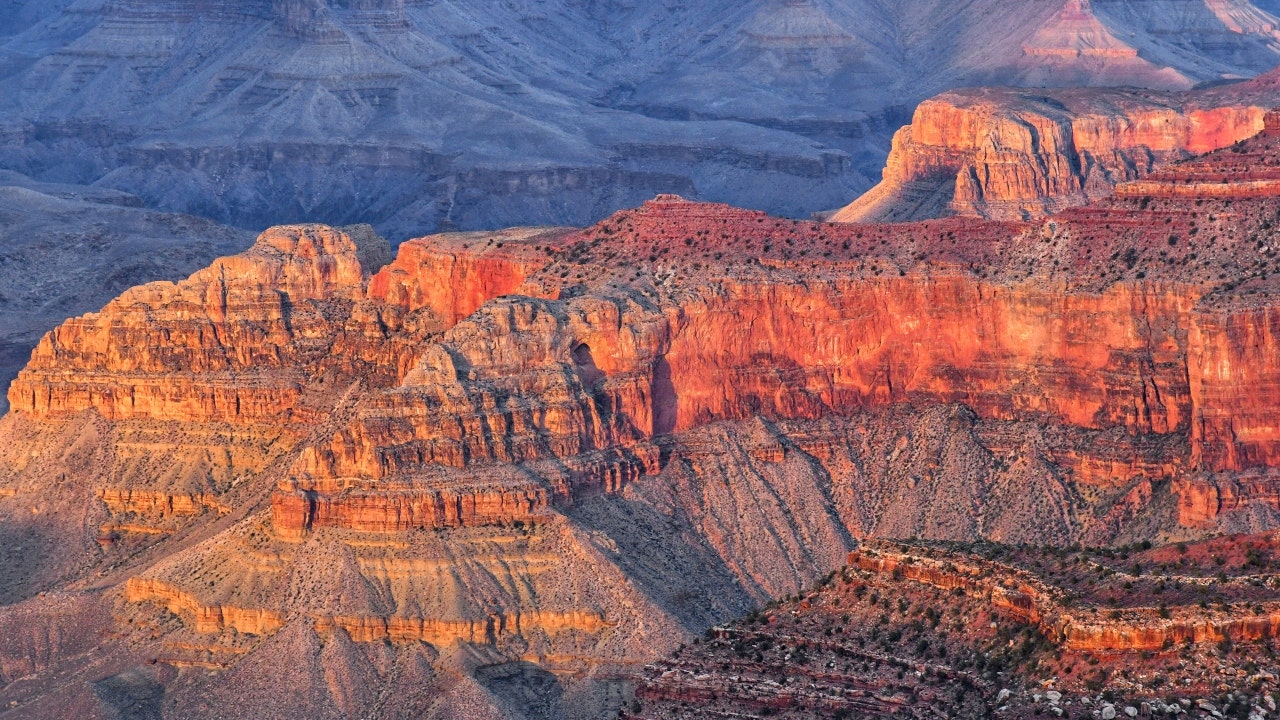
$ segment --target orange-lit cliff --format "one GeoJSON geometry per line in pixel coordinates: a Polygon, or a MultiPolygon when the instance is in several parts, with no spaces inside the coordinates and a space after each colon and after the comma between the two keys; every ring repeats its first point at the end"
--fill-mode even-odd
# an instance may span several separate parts
{"type": "MultiPolygon", "coordinates": [[[[1186,538],[1265,520],[1280,507],[1280,364],[1273,316],[1280,303],[1279,196],[1267,192],[1280,147],[1272,122],[1259,137],[1123,185],[1114,199],[1031,223],[958,218],[900,225],[807,223],[664,195],[586,229],[531,229],[436,236],[405,242],[391,264],[370,260],[369,237],[315,225],[268,230],[253,248],[180,282],[145,285],[47,335],[9,393],[13,411],[0,422],[0,512],[28,535],[63,543],[59,561],[28,566],[0,589],[24,598],[66,576],[114,589],[131,648],[150,648],[154,631],[196,667],[242,668],[274,642],[350,643],[350,653],[460,643],[495,664],[532,663],[590,687],[734,614],[817,580],[867,537],[903,537],[1067,544],[1186,538]]],[[[1078,626],[1079,643],[1107,646],[1112,630],[1078,626]]]]}

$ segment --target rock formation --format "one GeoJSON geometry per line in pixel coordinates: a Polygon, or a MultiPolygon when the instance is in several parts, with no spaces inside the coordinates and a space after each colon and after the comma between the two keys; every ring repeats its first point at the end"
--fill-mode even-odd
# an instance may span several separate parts
{"type": "MultiPolygon", "coordinates": [[[[1101,717],[1177,715],[1198,706],[1263,717],[1277,687],[1273,661],[1263,660],[1276,629],[1275,590],[1233,567],[1214,582],[1200,574],[1214,571],[1203,553],[1243,546],[1254,554],[1273,545],[1273,537],[1252,537],[1180,547],[1177,568],[1149,565],[1153,553],[1134,546],[1101,552],[965,545],[869,543],[849,558],[849,564],[798,596],[771,604],[741,620],[709,630],[704,640],[647,667],[635,703],[623,715],[650,718],[680,717],[693,702],[705,712],[751,709],[785,717],[858,713],[870,717],[931,717],[943,709],[951,717],[1032,717],[1087,712],[1101,717]],[[1256,658],[1263,666],[1241,672],[1228,656],[1256,658]],[[1214,604],[1187,601],[1213,593],[1214,604]],[[1223,684],[1236,691],[1228,695],[1215,694],[1223,684]],[[1167,696],[1169,685],[1177,687],[1178,701],[1167,696]]],[[[1269,552],[1262,567],[1274,567],[1269,552]]]]}
{"type": "Polygon", "coordinates": [[[1094,14],[1089,0],[1068,0],[1062,10],[1045,26],[1023,45],[1024,52],[1031,56],[1123,58],[1135,58],[1139,55],[1136,49],[1125,45],[1107,29],[1094,14]]]}
{"type": "Polygon", "coordinates": [[[92,408],[108,419],[145,418],[185,421],[265,422],[286,420],[300,403],[303,384],[296,375],[309,361],[323,365],[344,359],[327,357],[337,336],[325,314],[325,304],[352,303],[362,292],[362,271],[352,238],[325,227],[294,227],[268,230],[247,253],[217,260],[213,265],[178,283],[159,282],[131,289],[98,312],[68,322],[43,339],[9,391],[13,409],[46,416],[65,415],[92,408]]]}
{"type": "Polygon", "coordinates": [[[1030,574],[992,564],[967,562],[956,558],[937,560],[899,551],[878,548],[851,553],[849,566],[979,597],[1002,615],[1036,625],[1043,634],[1066,651],[1112,652],[1123,651],[1154,651],[1187,644],[1220,642],[1224,639],[1242,642],[1274,639],[1280,631],[1280,606],[1273,602],[1250,606],[1245,610],[1216,615],[1191,607],[1160,610],[1153,607],[1131,608],[1105,616],[1095,608],[1076,610],[1063,606],[1064,591],[1047,585],[1030,574]]]}
{"type": "MultiPolygon", "coordinates": [[[[283,716],[323,716],[356,701],[353,687],[399,693],[397,667],[417,667],[432,677],[405,713],[475,702],[493,712],[524,705],[531,688],[549,686],[548,713],[606,714],[622,706],[638,659],[653,659],[714,624],[817,581],[868,538],[988,539],[1017,544],[1111,544],[1280,527],[1275,350],[1269,330],[1280,270],[1271,239],[1280,197],[1266,192],[1280,137],[1272,131],[1144,177],[1112,199],[1034,223],[964,219],[877,225],[806,223],[665,195],[585,229],[528,229],[433,236],[407,242],[386,266],[386,246],[370,232],[300,224],[267,230],[251,248],[177,282],[149,283],[47,334],[10,390],[11,411],[0,423],[1,624],[54,588],[84,600],[66,619],[40,617],[41,628],[83,617],[119,629],[94,654],[113,674],[82,667],[17,687],[35,715],[54,712],[63,684],[108,677],[121,686],[152,688],[186,714],[203,715],[210,696],[231,693],[219,706],[249,709],[245,694],[287,658],[308,657],[294,682],[310,687],[283,716]],[[219,669],[223,680],[175,680],[164,667],[219,669]]],[[[1065,600],[1031,581],[969,587],[941,570],[912,580],[972,593],[1076,653],[1271,635],[1273,610],[1245,584],[1227,601],[1265,604],[1250,618],[1173,613],[1164,625],[1126,605],[1119,617],[1063,611],[1065,600]]],[[[48,668],[71,661],[52,648],[48,668]]],[[[899,707],[883,696],[865,708],[899,707]]]]}
{"type": "Polygon", "coordinates": [[[832,217],[837,222],[886,220],[898,221],[957,215],[1005,219],[1031,219],[1108,196],[1117,185],[1136,180],[1169,163],[1230,145],[1262,131],[1264,114],[1280,99],[1272,90],[1274,72],[1238,86],[1165,95],[1125,90],[1083,90],[1031,91],[984,89],[950,91],[919,104],[911,123],[897,132],[881,183],[832,217]]]}

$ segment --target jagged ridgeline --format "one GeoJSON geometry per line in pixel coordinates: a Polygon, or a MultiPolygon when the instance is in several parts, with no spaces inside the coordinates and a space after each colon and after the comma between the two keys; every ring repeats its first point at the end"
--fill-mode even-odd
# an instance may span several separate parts
{"type": "Polygon", "coordinates": [[[640,665],[763,603],[813,585],[867,538],[911,538],[1061,545],[1168,541],[1280,527],[1275,481],[1280,365],[1271,332],[1280,289],[1272,229],[1280,212],[1277,123],[1268,115],[1258,136],[1120,186],[1114,199],[1031,223],[960,218],[884,226],[803,222],[665,195],[586,228],[440,234],[403,243],[394,259],[372,230],[292,225],[265,231],[252,247],[177,282],[145,284],[46,335],[8,393],[12,410],[0,423],[1,632],[4,696],[30,716],[106,712],[134,703],[171,713],[299,716],[599,716],[629,705],[640,665]],[[278,701],[262,687],[299,688],[278,701]]]}

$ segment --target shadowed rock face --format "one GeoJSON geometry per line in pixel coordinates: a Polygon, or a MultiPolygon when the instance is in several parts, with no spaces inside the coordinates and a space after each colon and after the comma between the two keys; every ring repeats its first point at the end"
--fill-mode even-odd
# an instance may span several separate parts
{"type": "Polygon", "coordinates": [[[491,228],[529,222],[583,224],[660,192],[674,192],[799,216],[841,205],[868,186],[880,168],[892,133],[915,102],[948,88],[973,84],[1138,86],[1182,90],[1202,81],[1253,76],[1277,64],[1275,18],[1245,1],[1143,0],[1097,3],[954,3],[926,0],[908,3],[763,0],[654,6],[627,2],[488,5],[361,0],[257,0],[230,4],[193,0],[82,2],[9,3],[0,13],[0,165],[45,180],[98,184],[138,195],[149,205],[249,227],[304,221],[369,222],[396,239],[427,228],[491,228]]]}
{"type": "MultiPolygon", "coordinates": [[[[281,717],[326,717],[358,707],[380,715],[482,716],[494,712],[598,717],[629,701],[635,667],[754,605],[813,583],[866,538],[992,539],[1011,543],[1102,544],[1280,527],[1277,353],[1271,331],[1280,275],[1271,240],[1280,200],[1272,190],[1280,138],[1269,120],[1260,136],[1122,186],[1115,199],[1036,223],[956,219],[910,224],[854,225],[801,222],[665,195],[585,229],[532,228],[438,235],[405,242],[392,262],[374,234],[313,225],[273,227],[252,246],[180,281],[145,284],[47,334],[8,393],[12,410],[0,423],[0,531],[5,539],[0,618],[25,618],[51,630],[34,680],[20,656],[0,648],[5,694],[37,717],[132,696],[200,718],[219,708],[255,709],[261,685],[288,664],[298,700],[281,717]],[[113,629],[89,655],[61,629],[77,624],[113,629]],[[40,591],[69,597],[66,611],[42,611],[40,591]],[[364,691],[406,703],[384,711],[364,691]],[[182,668],[218,669],[211,679],[182,668]]],[[[1082,629],[1080,647],[1112,647],[1118,634],[1082,629]]]]}

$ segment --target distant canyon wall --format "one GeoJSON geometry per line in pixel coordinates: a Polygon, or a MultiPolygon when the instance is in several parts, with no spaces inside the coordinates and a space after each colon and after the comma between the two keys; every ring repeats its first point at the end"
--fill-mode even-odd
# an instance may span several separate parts
{"type": "Polygon", "coordinates": [[[920,103],[910,124],[897,132],[880,184],[831,217],[838,222],[906,221],[953,215],[1012,220],[1036,218],[1108,197],[1121,184],[1140,179],[1160,167],[1233,144],[1261,132],[1266,112],[1280,102],[1273,73],[1237,87],[1169,94],[1115,90],[1039,90],[981,89],[952,91],[920,103]]]}

